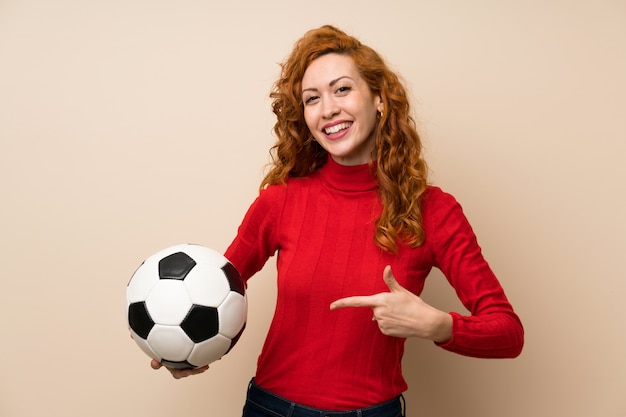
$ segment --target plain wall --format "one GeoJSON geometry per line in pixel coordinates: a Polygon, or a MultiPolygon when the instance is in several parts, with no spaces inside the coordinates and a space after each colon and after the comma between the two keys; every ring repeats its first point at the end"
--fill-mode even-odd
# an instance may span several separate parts
{"type": "MultiPolygon", "coordinates": [[[[166,372],[151,371],[148,359],[129,337],[124,315],[126,283],[142,259],[162,248],[182,242],[200,243],[223,252],[256,194],[274,137],[268,93],[293,42],[307,30],[330,22],[377,49],[407,82],[435,184],[454,194],[464,207],[488,259],[526,327],[526,347],[516,360],[477,360],[448,353],[423,340],[408,340],[405,358],[408,416],[526,417],[530,416],[619,417],[626,415],[626,271],[624,262],[626,245],[626,3],[620,0],[328,1],[92,0],[0,0],[0,415],[4,417],[65,416],[238,416],[273,309],[275,270],[273,260],[249,283],[250,314],[247,329],[237,347],[202,376],[176,381],[166,372]]],[[[464,312],[440,273],[433,272],[422,297],[439,308],[464,312]]]]}

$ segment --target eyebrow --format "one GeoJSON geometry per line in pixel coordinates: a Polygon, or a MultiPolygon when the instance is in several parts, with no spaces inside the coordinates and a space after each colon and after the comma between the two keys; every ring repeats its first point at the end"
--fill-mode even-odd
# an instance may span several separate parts
{"type": "MultiPolygon", "coordinates": [[[[345,78],[352,80],[352,78],[351,77],[346,75],[347,76],[342,76],[337,78],[330,81],[328,85],[331,87],[335,85],[336,83],[345,78]]],[[[302,90],[302,94],[303,93],[307,91],[316,91],[319,89],[312,87],[310,88],[306,88],[302,90]]]]}

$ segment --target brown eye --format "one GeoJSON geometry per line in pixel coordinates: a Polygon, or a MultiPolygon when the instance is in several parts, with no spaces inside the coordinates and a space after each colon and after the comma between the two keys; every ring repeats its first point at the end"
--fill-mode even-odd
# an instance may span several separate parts
{"type": "Polygon", "coordinates": [[[319,98],[316,96],[311,96],[307,98],[306,98],[304,102],[305,105],[313,102],[319,98]]]}

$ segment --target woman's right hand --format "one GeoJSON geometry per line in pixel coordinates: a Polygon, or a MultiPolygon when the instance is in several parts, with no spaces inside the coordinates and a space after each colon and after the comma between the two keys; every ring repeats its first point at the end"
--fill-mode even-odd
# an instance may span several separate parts
{"type": "MultiPolygon", "coordinates": [[[[180,369],[170,368],[166,366],[165,367],[171,374],[175,379],[179,379],[193,375],[201,374],[209,368],[209,364],[205,366],[193,369],[180,369]]],[[[151,364],[150,364],[153,369],[157,370],[164,366],[159,361],[152,359],[151,364]]]]}

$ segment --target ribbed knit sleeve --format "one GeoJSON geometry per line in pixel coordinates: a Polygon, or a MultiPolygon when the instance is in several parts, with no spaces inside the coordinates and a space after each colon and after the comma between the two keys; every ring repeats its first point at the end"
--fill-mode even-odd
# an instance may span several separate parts
{"type": "Polygon", "coordinates": [[[463,355],[484,358],[511,358],[520,355],[524,341],[524,331],[520,320],[506,297],[502,287],[483,255],[475,235],[458,202],[450,195],[443,192],[437,188],[432,188],[424,203],[424,218],[428,243],[432,246],[436,268],[440,269],[455,290],[460,300],[470,313],[469,317],[453,311],[453,337],[448,343],[438,345],[445,349],[463,355]]]}
{"type": "Polygon", "coordinates": [[[261,269],[267,261],[278,249],[278,223],[284,206],[286,189],[284,185],[275,185],[262,190],[247,212],[238,230],[237,235],[226,251],[225,256],[236,268],[246,282],[253,275],[261,269]]]}

